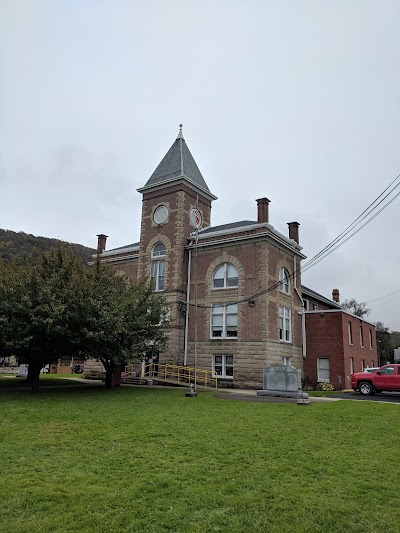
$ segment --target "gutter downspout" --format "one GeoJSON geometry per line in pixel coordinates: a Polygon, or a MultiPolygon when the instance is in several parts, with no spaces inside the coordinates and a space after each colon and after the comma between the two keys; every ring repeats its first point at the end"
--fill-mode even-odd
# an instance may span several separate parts
{"type": "Polygon", "coordinates": [[[185,327],[184,350],[184,366],[187,366],[187,358],[188,336],[189,314],[190,291],[191,275],[191,249],[189,249],[188,268],[187,294],[186,300],[186,304],[185,327]]]}
{"type": "Polygon", "coordinates": [[[302,325],[302,352],[303,358],[306,358],[307,354],[306,342],[306,338],[305,317],[305,312],[304,301],[301,296],[297,288],[295,288],[295,290],[299,297],[302,304],[302,314],[301,312],[302,319],[301,317],[302,325]]]}

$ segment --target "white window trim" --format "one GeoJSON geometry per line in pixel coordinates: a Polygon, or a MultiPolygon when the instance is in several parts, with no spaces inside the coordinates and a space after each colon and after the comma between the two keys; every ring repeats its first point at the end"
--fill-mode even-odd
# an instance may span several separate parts
{"type": "MultiPolygon", "coordinates": [[[[210,315],[210,339],[215,340],[221,340],[219,339],[228,340],[237,340],[238,336],[238,324],[236,327],[236,336],[226,336],[227,329],[226,318],[227,314],[226,310],[228,305],[224,304],[213,304],[210,315]],[[214,317],[213,309],[216,307],[222,307],[223,311],[222,312],[222,336],[213,336],[213,315],[214,317]]],[[[236,315],[238,320],[238,307],[236,303],[237,309],[236,315]]],[[[231,315],[235,313],[227,313],[231,315]]]]}
{"type": "Polygon", "coordinates": [[[234,359],[232,355],[228,354],[214,354],[212,357],[212,377],[215,377],[219,379],[233,380],[234,378],[234,359]],[[231,376],[227,376],[226,373],[226,367],[228,366],[233,368],[233,375],[231,376]],[[222,361],[221,365],[215,365],[215,357],[222,357],[222,361]],[[216,374],[215,370],[215,366],[222,366],[222,374],[216,374]],[[226,365],[226,357],[232,357],[233,361],[232,365],[226,365]]]}
{"type": "Polygon", "coordinates": [[[165,292],[165,268],[166,264],[165,260],[166,254],[166,247],[163,242],[159,241],[153,247],[151,253],[150,273],[150,277],[153,283],[154,279],[155,281],[153,292],[165,292]],[[160,272],[160,267],[161,263],[163,266],[163,288],[161,289],[159,288],[160,272]],[[160,245],[164,247],[163,251],[155,253],[155,248],[160,245]],[[156,265],[156,276],[153,277],[152,272],[153,274],[153,264],[156,265]]]}
{"type": "Polygon", "coordinates": [[[155,292],[164,292],[165,290],[165,261],[164,257],[166,256],[161,256],[162,258],[158,259],[154,259],[151,261],[150,270],[150,275],[152,282],[155,280],[155,284],[153,290],[155,292]],[[161,262],[163,265],[163,288],[161,289],[159,288],[160,272],[160,266],[161,262]],[[156,266],[156,276],[152,275],[153,268],[153,264],[157,265],[156,266]]]}
{"type": "Polygon", "coordinates": [[[292,359],[293,358],[289,357],[284,356],[283,358],[282,356],[282,365],[287,366],[292,366],[292,359]]]}
{"type": "MultiPolygon", "coordinates": [[[[330,381],[330,362],[329,358],[325,357],[318,357],[317,360],[317,382],[320,383],[329,383],[330,381]],[[320,367],[319,362],[321,359],[326,360],[328,361],[329,367],[329,378],[321,378],[320,375],[320,367]]],[[[326,370],[328,369],[324,369],[322,370],[326,370]]]]}
{"type": "Polygon", "coordinates": [[[219,264],[215,269],[214,268],[212,279],[212,290],[218,291],[221,290],[237,289],[238,287],[238,281],[236,285],[228,286],[227,285],[227,278],[228,280],[227,273],[228,265],[232,266],[236,271],[237,273],[237,279],[239,278],[239,274],[237,268],[231,263],[227,262],[219,264]],[[214,284],[214,278],[216,271],[223,265],[224,267],[224,277],[222,278],[217,278],[219,279],[223,279],[223,283],[224,283],[223,287],[215,287],[214,284]]]}
{"type": "Polygon", "coordinates": [[[360,347],[363,348],[364,348],[364,334],[362,326],[360,326],[360,347]]]}
{"type": "Polygon", "coordinates": [[[163,242],[158,242],[153,246],[152,251],[151,255],[152,257],[153,258],[157,258],[155,259],[166,256],[166,248],[163,242]],[[165,249],[161,252],[159,252],[155,253],[155,248],[161,244],[164,248],[165,249]]]}
{"type": "Polygon", "coordinates": [[[289,295],[291,290],[290,277],[289,271],[284,267],[282,267],[279,272],[279,291],[284,294],[289,295]],[[287,286],[287,291],[286,289],[287,286]]]}
{"type": "Polygon", "coordinates": [[[283,306],[279,306],[278,315],[278,328],[279,338],[280,342],[288,343],[292,343],[292,332],[291,313],[291,309],[283,306]],[[289,339],[284,338],[280,338],[280,334],[281,328],[285,337],[287,337],[286,336],[285,332],[289,330],[289,339]],[[288,318],[289,322],[289,326],[288,330],[285,327],[285,322],[288,318]],[[280,327],[280,322],[282,318],[283,320],[283,328],[280,327]],[[287,317],[286,315],[286,310],[288,315],[287,317]],[[282,311],[282,316],[281,313],[281,309],[282,311]]]}
{"type": "Polygon", "coordinates": [[[351,321],[348,321],[348,335],[349,345],[352,346],[353,344],[353,338],[352,325],[351,321]]]}

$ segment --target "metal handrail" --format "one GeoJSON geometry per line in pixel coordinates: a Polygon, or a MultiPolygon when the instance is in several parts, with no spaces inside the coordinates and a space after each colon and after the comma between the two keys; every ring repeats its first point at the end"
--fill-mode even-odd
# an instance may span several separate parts
{"type": "MultiPolygon", "coordinates": [[[[149,363],[143,367],[140,377],[140,383],[144,380],[152,379],[167,380],[167,379],[175,381],[179,384],[189,383],[188,384],[194,383],[196,377],[196,383],[202,385],[206,388],[210,384],[215,381],[215,389],[218,385],[218,378],[212,375],[211,370],[200,369],[192,367],[168,364],[149,363]]],[[[125,379],[128,377],[132,377],[134,372],[134,364],[125,365],[125,379]]]]}

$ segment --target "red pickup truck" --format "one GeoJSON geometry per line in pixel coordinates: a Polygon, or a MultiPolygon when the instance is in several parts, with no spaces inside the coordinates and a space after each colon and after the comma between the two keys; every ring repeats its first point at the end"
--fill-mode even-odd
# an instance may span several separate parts
{"type": "Polygon", "coordinates": [[[388,364],[381,367],[374,372],[361,372],[352,374],[351,379],[351,386],[354,390],[359,392],[364,395],[370,395],[384,391],[400,391],[400,364],[388,364]]]}

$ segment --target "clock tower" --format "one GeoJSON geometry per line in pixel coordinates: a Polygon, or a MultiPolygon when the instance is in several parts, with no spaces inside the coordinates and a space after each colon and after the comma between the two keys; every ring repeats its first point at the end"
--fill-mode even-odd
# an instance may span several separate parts
{"type": "Polygon", "coordinates": [[[211,221],[211,202],[217,198],[210,191],[184,139],[181,126],[176,139],[145,185],[137,191],[143,195],[142,208],[140,244],[138,262],[138,279],[151,277],[155,291],[163,292],[170,307],[170,332],[167,349],[163,356],[163,362],[177,363],[182,361],[184,319],[182,302],[186,300],[188,269],[188,238],[195,229],[194,224],[200,222],[202,228],[209,226],[211,221]],[[197,206],[197,220],[194,220],[193,211],[197,206]]]}

